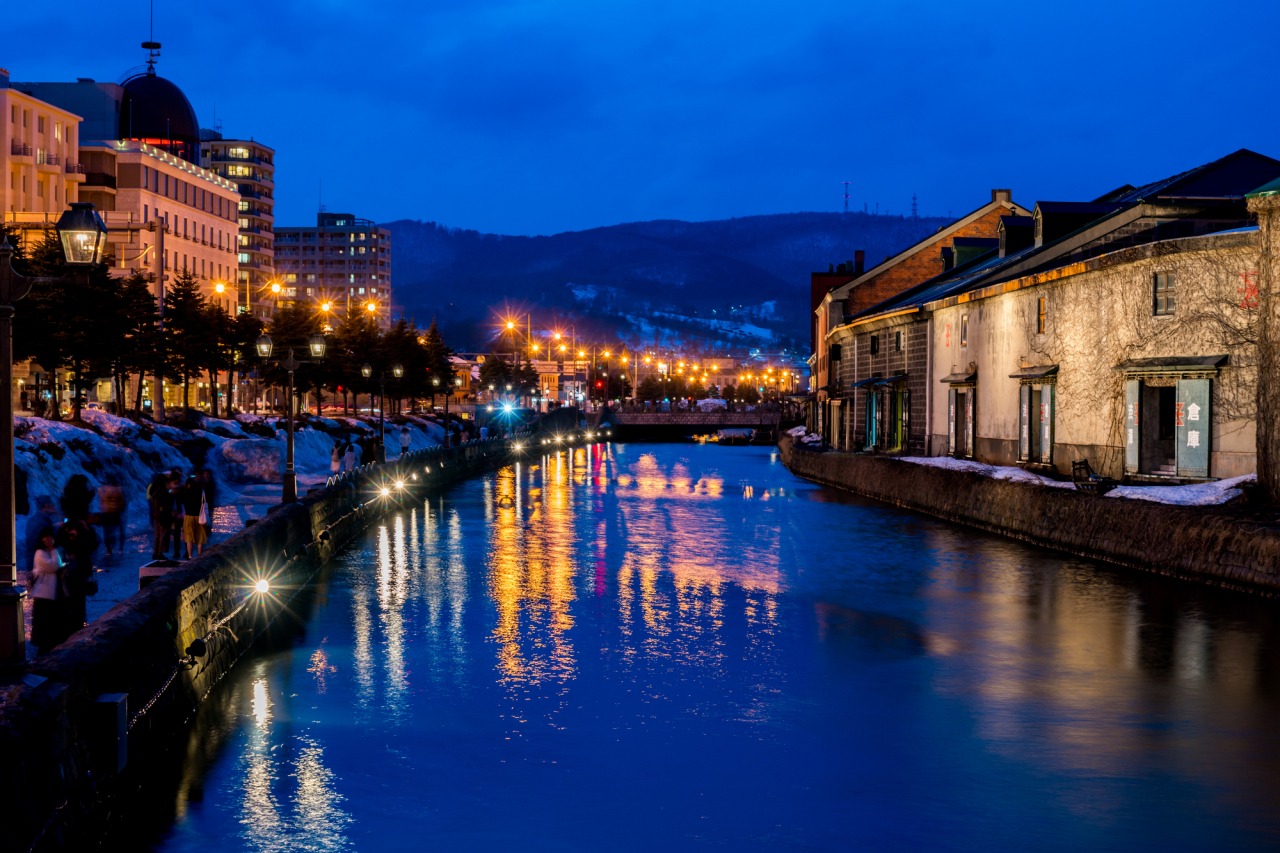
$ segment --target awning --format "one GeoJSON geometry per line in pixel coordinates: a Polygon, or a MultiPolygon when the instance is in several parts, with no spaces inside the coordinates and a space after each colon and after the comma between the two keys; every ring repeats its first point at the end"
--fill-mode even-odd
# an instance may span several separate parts
{"type": "Polygon", "coordinates": [[[879,386],[889,386],[906,380],[907,376],[901,373],[878,379],[875,384],[879,386]]]}
{"type": "Polygon", "coordinates": [[[1046,365],[1042,366],[1023,368],[1017,372],[1009,375],[1009,378],[1017,379],[1025,381],[1039,379],[1057,375],[1059,369],[1059,365],[1046,365]]]}
{"type": "Polygon", "coordinates": [[[958,385],[963,384],[976,384],[977,376],[976,370],[967,372],[957,373],[950,374],[940,380],[941,383],[946,384],[958,385]]]}
{"type": "Polygon", "coordinates": [[[1177,356],[1126,360],[1113,368],[1128,375],[1177,375],[1195,373],[1213,373],[1226,364],[1230,358],[1226,355],[1216,355],[1212,356],[1177,356]]]}
{"type": "Polygon", "coordinates": [[[879,383],[883,377],[869,377],[850,384],[850,389],[865,387],[870,385],[879,383]]]}

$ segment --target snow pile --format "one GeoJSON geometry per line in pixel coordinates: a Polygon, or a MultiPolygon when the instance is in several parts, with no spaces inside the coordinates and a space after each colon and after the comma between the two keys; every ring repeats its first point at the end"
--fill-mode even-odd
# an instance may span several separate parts
{"type": "Polygon", "coordinates": [[[1165,504],[1187,506],[1207,506],[1223,504],[1242,494],[1241,484],[1256,481],[1256,474],[1249,475],[1212,482],[1178,486],[1119,486],[1107,493],[1107,497],[1116,497],[1150,501],[1165,504]]]}
{"type": "Polygon", "coordinates": [[[722,411],[727,409],[727,403],[724,399],[712,398],[706,398],[697,401],[696,406],[700,412],[707,412],[722,411]]]}
{"type": "Polygon", "coordinates": [[[232,420],[227,420],[204,416],[201,421],[202,429],[220,436],[232,438],[248,438],[247,434],[239,422],[232,420]]]}
{"type": "Polygon", "coordinates": [[[975,473],[995,479],[1018,481],[1060,488],[1074,488],[1074,483],[1054,480],[1017,467],[991,465],[974,461],[944,456],[937,457],[902,457],[900,461],[928,466],[975,473]]]}
{"type": "Polygon", "coordinates": [[[794,438],[799,439],[805,436],[807,432],[807,428],[802,425],[801,426],[797,426],[786,431],[786,434],[794,438]]]}
{"type": "MultiPolygon", "coordinates": [[[[1241,484],[1256,481],[1256,475],[1249,475],[1214,482],[1175,486],[1119,486],[1106,493],[1106,497],[1142,500],[1170,505],[1193,506],[1207,506],[1224,504],[1242,494],[1241,484]]],[[[1056,488],[1074,489],[1074,483],[1045,477],[1018,467],[1000,466],[942,456],[944,457],[904,457],[900,461],[974,473],[992,478],[1031,483],[1056,488]]]]}

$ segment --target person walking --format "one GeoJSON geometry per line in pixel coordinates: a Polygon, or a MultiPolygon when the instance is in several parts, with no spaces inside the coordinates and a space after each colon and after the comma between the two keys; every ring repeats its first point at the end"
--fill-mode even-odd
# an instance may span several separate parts
{"type": "Polygon", "coordinates": [[[344,450],[342,440],[335,440],[331,453],[330,467],[331,475],[338,474],[342,469],[344,450]]]}
{"type": "Polygon", "coordinates": [[[127,507],[124,492],[115,476],[110,474],[98,489],[98,522],[102,530],[102,538],[108,559],[113,556],[113,541],[120,554],[124,553],[125,531],[125,522],[127,507]]]}
{"type": "Polygon", "coordinates": [[[407,426],[403,426],[399,432],[400,454],[402,457],[408,453],[411,443],[411,434],[407,426]]]}
{"type": "Polygon", "coordinates": [[[37,533],[37,547],[33,555],[32,579],[30,590],[32,601],[32,622],[31,639],[37,650],[37,654],[42,655],[67,638],[69,621],[65,614],[65,599],[62,595],[62,575],[64,561],[56,545],[56,535],[53,525],[47,525],[37,533]]]}
{"type": "Polygon", "coordinates": [[[178,500],[183,515],[182,526],[182,540],[186,548],[186,558],[189,559],[201,553],[204,544],[207,540],[206,530],[200,519],[203,511],[206,519],[208,510],[204,491],[195,476],[190,476],[179,491],[178,500]]]}

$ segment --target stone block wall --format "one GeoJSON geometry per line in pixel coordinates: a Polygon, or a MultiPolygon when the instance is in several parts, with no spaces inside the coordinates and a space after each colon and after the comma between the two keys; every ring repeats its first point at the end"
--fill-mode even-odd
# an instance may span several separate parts
{"type": "Polygon", "coordinates": [[[785,435],[779,445],[784,463],[799,476],[889,503],[1035,544],[1126,567],[1273,593],[1280,591],[1280,535],[1275,528],[1244,521],[1215,509],[1163,505],[1143,501],[1093,496],[1077,491],[988,478],[977,474],[902,462],[891,458],[805,450],[795,446],[785,435]]]}

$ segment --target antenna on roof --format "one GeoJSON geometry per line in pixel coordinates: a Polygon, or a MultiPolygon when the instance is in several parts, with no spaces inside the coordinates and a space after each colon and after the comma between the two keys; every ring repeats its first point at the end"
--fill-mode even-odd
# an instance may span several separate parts
{"type": "Polygon", "coordinates": [[[142,43],[141,47],[148,52],[147,65],[147,74],[154,76],[155,72],[155,63],[160,54],[161,43],[154,41],[154,0],[152,0],[150,7],[149,30],[149,40],[142,43]]]}
{"type": "Polygon", "coordinates": [[[848,214],[849,208],[849,201],[850,197],[849,190],[851,182],[847,180],[842,182],[844,187],[843,202],[843,212],[848,214]]]}

